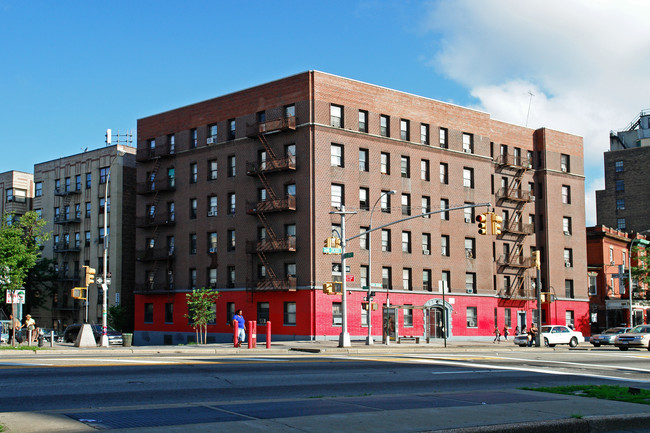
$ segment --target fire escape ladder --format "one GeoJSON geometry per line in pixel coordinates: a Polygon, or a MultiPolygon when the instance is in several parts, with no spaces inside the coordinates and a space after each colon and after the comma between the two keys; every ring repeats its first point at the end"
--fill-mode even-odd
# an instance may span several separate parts
{"type": "Polygon", "coordinates": [[[263,186],[266,191],[268,197],[266,198],[273,201],[277,201],[277,196],[274,191],[270,185],[266,176],[262,170],[258,170],[258,177],[260,180],[263,186]]]}
{"type": "Polygon", "coordinates": [[[266,272],[266,278],[260,281],[257,286],[261,289],[265,289],[272,288],[277,289],[281,288],[280,281],[279,281],[275,272],[271,266],[269,261],[264,251],[258,250],[257,255],[261,262],[265,268],[266,272]]]}
{"type": "Polygon", "coordinates": [[[270,238],[272,243],[275,244],[277,243],[277,236],[271,227],[264,213],[262,212],[258,212],[257,214],[260,221],[264,227],[266,231],[267,236],[270,238]]]}
{"type": "Polygon", "coordinates": [[[275,154],[269,144],[264,134],[260,134],[259,133],[258,138],[264,147],[268,157],[273,161],[274,161],[278,160],[275,154]]]}

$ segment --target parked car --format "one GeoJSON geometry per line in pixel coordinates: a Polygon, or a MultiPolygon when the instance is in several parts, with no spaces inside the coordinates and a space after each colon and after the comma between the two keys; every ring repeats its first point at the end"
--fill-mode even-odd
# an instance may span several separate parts
{"type": "MultiPolygon", "coordinates": [[[[74,343],[83,325],[79,324],[74,324],[67,327],[64,332],[63,341],[69,343],[74,343]]],[[[121,332],[115,330],[109,326],[107,329],[107,333],[109,345],[123,345],[123,337],[121,332]]],[[[94,323],[91,327],[97,344],[101,344],[102,326],[94,323]]]]}
{"type": "Polygon", "coordinates": [[[513,340],[514,344],[523,347],[527,346],[528,342],[528,335],[524,333],[525,334],[519,334],[515,336],[513,340]]]}
{"type": "Polygon", "coordinates": [[[567,326],[561,325],[547,325],[541,327],[541,335],[544,346],[553,347],[557,344],[567,344],[571,347],[576,347],[580,341],[584,341],[584,338],[581,332],[573,330],[567,326]]]}
{"type": "Polygon", "coordinates": [[[627,332],[620,334],[615,337],[614,344],[615,346],[624,351],[631,347],[647,348],[650,352],[650,325],[638,325],[627,332]]]}
{"type": "Polygon", "coordinates": [[[589,342],[595,347],[599,347],[601,345],[607,345],[614,344],[614,340],[617,335],[627,332],[632,328],[624,327],[614,327],[606,330],[598,334],[591,335],[589,342]]]}

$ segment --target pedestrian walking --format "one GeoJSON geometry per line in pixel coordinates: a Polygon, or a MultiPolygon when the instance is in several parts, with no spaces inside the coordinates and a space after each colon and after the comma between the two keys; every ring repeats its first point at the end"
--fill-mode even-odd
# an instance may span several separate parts
{"type": "Polygon", "coordinates": [[[493,342],[494,343],[500,343],[500,335],[501,337],[500,331],[498,326],[495,326],[494,332],[495,338],[493,342]]]}
{"type": "Polygon", "coordinates": [[[504,340],[507,341],[508,339],[509,332],[508,327],[509,326],[505,325],[503,330],[504,340]]]}
{"type": "Polygon", "coordinates": [[[238,328],[238,342],[237,347],[241,347],[241,343],[245,342],[246,336],[246,324],[245,320],[243,316],[243,311],[240,309],[238,309],[233,317],[233,327],[236,321],[238,328]]]}

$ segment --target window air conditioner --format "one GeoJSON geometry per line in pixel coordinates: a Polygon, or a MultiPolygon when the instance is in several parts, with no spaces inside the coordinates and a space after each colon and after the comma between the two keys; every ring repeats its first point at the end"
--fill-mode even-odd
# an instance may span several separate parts
{"type": "Polygon", "coordinates": [[[430,250],[426,249],[422,249],[424,250],[422,251],[424,255],[430,255],[430,250]]]}
{"type": "Polygon", "coordinates": [[[567,172],[567,168],[565,167],[561,167],[561,171],[563,172],[567,172]]]}
{"type": "Polygon", "coordinates": [[[216,138],[212,137],[208,137],[206,141],[208,145],[211,145],[216,143],[216,138]]]}
{"type": "Polygon", "coordinates": [[[212,211],[208,211],[207,216],[209,217],[216,216],[216,212],[212,211]]]}
{"type": "Polygon", "coordinates": [[[568,231],[564,231],[564,235],[570,235],[572,234],[568,231]]]}
{"type": "Polygon", "coordinates": [[[472,289],[466,289],[466,293],[471,294],[475,293],[474,292],[474,290],[472,289]]]}
{"type": "Polygon", "coordinates": [[[216,253],[217,251],[217,249],[215,248],[209,248],[209,253],[216,253]]]}
{"type": "Polygon", "coordinates": [[[571,262],[567,261],[565,261],[565,267],[571,267],[571,262]]]}
{"type": "Polygon", "coordinates": [[[467,217],[464,218],[465,223],[470,223],[472,222],[471,218],[467,217]]]}
{"type": "Polygon", "coordinates": [[[471,320],[468,320],[467,322],[467,326],[470,327],[475,327],[477,326],[475,321],[471,320]]]}

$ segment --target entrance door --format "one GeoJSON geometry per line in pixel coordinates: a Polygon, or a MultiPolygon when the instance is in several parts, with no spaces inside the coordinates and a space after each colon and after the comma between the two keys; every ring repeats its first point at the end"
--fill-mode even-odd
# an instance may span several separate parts
{"type": "Polygon", "coordinates": [[[527,328],[526,321],[526,312],[524,311],[518,311],[518,321],[517,321],[520,332],[522,332],[527,328]]]}
{"type": "Polygon", "coordinates": [[[444,332],[443,309],[438,307],[429,309],[429,335],[433,338],[444,338],[444,332]]]}

